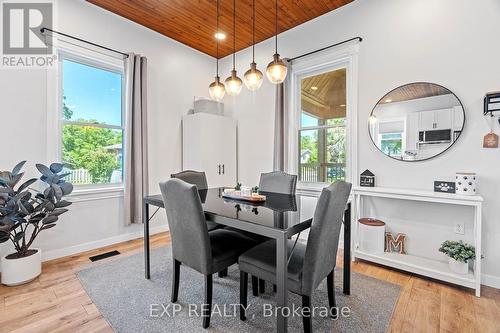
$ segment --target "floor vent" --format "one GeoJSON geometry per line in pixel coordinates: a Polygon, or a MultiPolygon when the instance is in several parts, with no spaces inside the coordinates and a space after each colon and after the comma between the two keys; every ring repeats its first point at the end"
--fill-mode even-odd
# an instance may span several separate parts
{"type": "Polygon", "coordinates": [[[121,253],[115,249],[114,251],[112,251],[101,254],[94,256],[88,258],[93,262],[107,258],[118,255],[121,253]]]}

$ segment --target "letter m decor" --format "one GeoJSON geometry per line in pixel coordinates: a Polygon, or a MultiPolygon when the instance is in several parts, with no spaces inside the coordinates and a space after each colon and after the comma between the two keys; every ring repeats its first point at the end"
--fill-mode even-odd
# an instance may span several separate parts
{"type": "Polygon", "coordinates": [[[405,245],[405,243],[406,235],[402,233],[398,233],[395,240],[394,237],[391,232],[386,232],[386,247],[385,252],[397,252],[400,254],[406,254],[405,245]]]}

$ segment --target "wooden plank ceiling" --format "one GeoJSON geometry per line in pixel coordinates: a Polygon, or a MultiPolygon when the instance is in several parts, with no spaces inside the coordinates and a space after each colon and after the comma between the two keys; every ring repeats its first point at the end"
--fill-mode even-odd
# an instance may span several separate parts
{"type": "MultiPolygon", "coordinates": [[[[214,35],[216,31],[216,0],[86,0],[89,2],[133,21],[214,57],[216,56],[216,45],[214,35]]],[[[279,0],[279,32],[283,32],[353,1],[354,0],[279,0]]],[[[252,0],[236,0],[237,20],[236,18],[236,51],[252,46],[252,0]]],[[[269,0],[256,0],[256,32],[255,39],[257,43],[271,37],[275,34],[275,1],[269,0]]],[[[220,31],[227,35],[226,39],[220,42],[219,57],[225,57],[233,52],[233,0],[220,0],[220,31]]]]}
{"type": "Polygon", "coordinates": [[[346,68],[333,71],[309,77],[302,79],[301,84],[301,107],[303,111],[316,118],[323,120],[346,117],[346,68]]]}
{"type": "Polygon", "coordinates": [[[398,88],[392,91],[383,97],[381,103],[392,103],[405,101],[424,98],[443,95],[452,94],[448,89],[441,86],[429,83],[413,83],[398,88]]]}

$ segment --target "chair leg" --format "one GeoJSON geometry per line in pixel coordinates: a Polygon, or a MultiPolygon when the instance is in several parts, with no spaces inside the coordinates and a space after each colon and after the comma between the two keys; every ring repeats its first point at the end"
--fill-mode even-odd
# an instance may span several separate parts
{"type": "Polygon", "coordinates": [[[248,273],[241,271],[240,272],[240,313],[239,311],[241,321],[245,321],[246,319],[247,296],[248,292],[248,273]]]}
{"type": "Polygon", "coordinates": [[[258,278],[254,276],[252,276],[252,288],[253,296],[258,296],[258,278]]]}
{"type": "Polygon", "coordinates": [[[311,300],[310,296],[302,296],[302,307],[307,309],[309,309],[305,311],[309,313],[308,314],[306,313],[302,316],[303,320],[304,332],[307,333],[311,333],[312,331],[312,327],[311,308],[311,300]]]}
{"type": "Polygon", "coordinates": [[[203,328],[205,329],[209,327],[210,326],[210,322],[212,303],[212,296],[213,284],[212,275],[211,274],[205,276],[205,295],[204,308],[202,309],[203,323],[203,328]]]}
{"type": "Polygon", "coordinates": [[[172,283],[171,302],[173,303],[177,302],[178,296],[179,287],[180,267],[181,263],[178,261],[174,259],[173,262],[173,279],[172,283]]]}
{"type": "Polygon", "coordinates": [[[327,288],[330,311],[330,312],[333,319],[337,319],[338,315],[337,311],[335,295],[334,278],[334,272],[333,270],[328,274],[327,279],[327,288]]]}
{"type": "Polygon", "coordinates": [[[259,293],[263,294],[264,292],[265,294],[265,280],[261,279],[259,279],[259,293]]]}
{"type": "Polygon", "coordinates": [[[219,272],[218,273],[218,277],[220,278],[227,277],[228,273],[228,268],[226,268],[224,269],[219,272]]]}

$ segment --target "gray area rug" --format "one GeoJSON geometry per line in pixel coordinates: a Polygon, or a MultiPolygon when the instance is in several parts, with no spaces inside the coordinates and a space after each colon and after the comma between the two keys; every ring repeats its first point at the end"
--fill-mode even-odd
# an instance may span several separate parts
{"type": "MultiPolygon", "coordinates": [[[[172,261],[170,247],[162,247],[151,252],[151,280],[144,279],[143,255],[139,254],[112,261],[78,272],[77,275],[86,291],[100,311],[116,332],[130,333],[145,332],[206,332],[202,327],[202,321],[199,315],[204,290],[202,275],[181,265],[180,287],[178,304],[175,309],[170,302],[172,261]]],[[[335,278],[337,305],[345,314],[335,321],[326,316],[328,301],[325,281],[323,282],[313,296],[312,303],[316,313],[313,319],[313,330],[317,332],[386,332],[396,303],[400,293],[400,287],[396,285],[354,273],[352,274],[351,296],[345,296],[342,292],[342,270],[337,267],[335,278]]],[[[250,282],[248,300],[247,321],[243,322],[239,320],[237,305],[239,301],[239,272],[236,264],[229,268],[229,276],[220,279],[214,274],[213,311],[209,332],[272,332],[276,330],[276,320],[271,310],[275,304],[271,285],[266,284],[266,293],[257,297],[252,297],[250,282]]],[[[301,315],[296,313],[288,317],[289,332],[303,332],[301,315]]],[[[301,300],[299,296],[289,293],[289,308],[300,308],[301,300]]]]}

